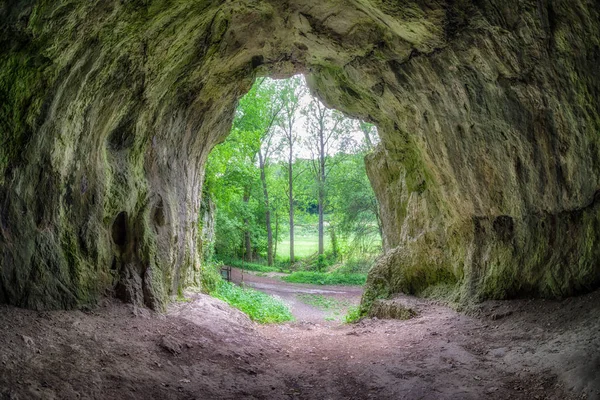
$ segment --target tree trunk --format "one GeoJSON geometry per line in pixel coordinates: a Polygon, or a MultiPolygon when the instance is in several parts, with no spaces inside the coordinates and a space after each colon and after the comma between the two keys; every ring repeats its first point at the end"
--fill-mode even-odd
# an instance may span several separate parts
{"type": "Polygon", "coordinates": [[[294,212],[293,189],[293,152],[292,141],[290,140],[289,152],[288,167],[289,200],[289,215],[290,237],[290,264],[294,263],[295,259],[294,258],[294,212]]]}
{"type": "MultiPolygon", "coordinates": [[[[245,230],[244,234],[245,250],[245,257],[244,257],[246,261],[251,262],[252,260],[252,249],[250,231],[249,220],[247,216],[245,216],[244,221],[245,230]]],[[[246,187],[244,191],[243,200],[246,209],[249,202],[250,196],[250,188],[246,187]]]]}
{"type": "Polygon", "coordinates": [[[365,126],[361,123],[360,128],[362,132],[364,135],[365,141],[367,145],[367,147],[369,151],[373,149],[374,146],[373,145],[370,134],[370,129],[365,126]]]}
{"type": "Polygon", "coordinates": [[[325,176],[325,155],[324,132],[322,125],[319,136],[319,158],[320,156],[319,163],[318,190],[318,212],[319,216],[318,229],[318,254],[320,255],[324,254],[324,198],[325,176]]]}
{"type": "Polygon", "coordinates": [[[337,238],[335,231],[335,226],[331,225],[330,224],[329,230],[330,229],[331,241],[332,253],[333,257],[337,260],[339,253],[337,238]]]}
{"type": "Polygon", "coordinates": [[[263,190],[264,199],[265,207],[265,215],[267,234],[267,260],[268,266],[273,266],[273,236],[271,224],[271,214],[269,202],[268,191],[266,179],[265,166],[265,161],[263,158],[262,152],[260,149],[258,153],[259,157],[260,174],[263,190]]]}
{"type": "Polygon", "coordinates": [[[279,222],[277,210],[275,210],[275,223],[274,248],[274,252],[273,253],[275,258],[277,255],[277,250],[279,234],[279,222]]]}

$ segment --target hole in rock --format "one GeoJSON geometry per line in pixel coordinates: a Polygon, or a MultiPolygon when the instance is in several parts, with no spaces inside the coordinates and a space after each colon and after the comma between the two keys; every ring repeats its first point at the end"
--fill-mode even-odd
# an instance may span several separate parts
{"type": "Polygon", "coordinates": [[[133,144],[135,139],[135,121],[133,118],[133,114],[129,114],[122,119],[119,123],[117,127],[111,132],[108,138],[108,144],[112,150],[118,151],[130,148],[133,144]]]}
{"type": "MultiPolygon", "coordinates": [[[[233,267],[233,271],[222,271],[224,277],[282,299],[289,304],[297,319],[315,322],[341,321],[349,310],[358,305],[368,270],[382,251],[381,229],[377,202],[366,173],[364,159],[380,141],[374,125],[348,117],[338,110],[330,109],[310,93],[303,76],[299,75],[277,81],[269,78],[257,78],[252,88],[239,102],[230,134],[225,142],[215,148],[209,156],[206,175],[206,189],[217,210],[215,224],[203,224],[214,228],[214,256],[222,264],[233,267]],[[299,289],[292,283],[303,283],[310,286],[299,289]],[[332,285],[347,285],[340,289],[333,289],[332,285]]],[[[347,95],[357,97],[357,93],[346,90],[347,95]]],[[[211,217],[201,216],[204,222],[211,217]]]]}
{"type": "Polygon", "coordinates": [[[112,239],[114,243],[118,246],[123,247],[127,242],[127,213],[123,211],[118,214],[114,221],[112,225],[112,239]]]}
{"type": "Polygon", "coordinates": [[[154,216],[153,218],[156,225],[160,227],[164,226],[166,222],[166,219],[164,211],[164,206],[162,201],[160,201],[158,205],[156,207],[154,212],[154,216]]]}

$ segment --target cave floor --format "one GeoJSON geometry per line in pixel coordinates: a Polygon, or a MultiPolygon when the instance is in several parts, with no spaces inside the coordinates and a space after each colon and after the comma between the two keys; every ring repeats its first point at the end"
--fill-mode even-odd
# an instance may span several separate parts
{"type": "Polygon", "coordinates": [[[523,300],[484,303],[468,315],[456,312],[447,307],[419,300],[420,316],[408,321],[365,320],[353,325],[296,322],[282,325],[260,326],[249,321],[243,314],[208,296],[189,293],[191,301],[172,304],[165,316],[106,299],[94,310],[40,312],[0,306],[0,399],[365,399],[591,399],[600,397],[600,291],[591,294],[559,302],[523,300]]]}

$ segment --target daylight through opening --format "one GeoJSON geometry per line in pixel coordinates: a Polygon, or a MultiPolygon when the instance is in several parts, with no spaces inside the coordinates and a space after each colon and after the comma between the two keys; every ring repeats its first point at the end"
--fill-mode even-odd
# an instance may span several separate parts
{"type": "MultiPolygon", "coordinates": [[[[280,281],[318,285],[362,286],[366,280],[367,272],[382,250],[382,231],[377,200],[367,177],[364,159],[377,146],[379,139],[376,127],[370,123],[350,118],[339,111],[328,108],[310,92],[302,74],[286,79],[259,78],[238,104],[230,134],[227,139],[213,150],[208,159],[204,197],[216,207],[214,245],[209,251],[217,266],[228,270],[220,275],[273,294],[278,290],[253,282],[255,275],[280,281]],[[230,276],[228,267],[234,267],[230,276]]],[[[321,288],[318,293],[299,290],[288,303],[300,302],[311,307],[331,312],[320,316],[327,319],[340,319],[352,306],[356,307],[360,299],[361,290],[349,290],[346,296],[338,296],[341,292],[321,288]]]]}

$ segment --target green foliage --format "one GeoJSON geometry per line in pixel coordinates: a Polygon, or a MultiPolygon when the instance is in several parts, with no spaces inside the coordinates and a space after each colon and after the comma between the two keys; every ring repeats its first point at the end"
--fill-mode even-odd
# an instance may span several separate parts
{"type": "MultiPolygon", "coordinates": [[[[215,256],[232,265],[242,267],[229,261],[237,259],[258,260],[267,258],[266,211],[270,210],[274,240],[277,244],[275,258],[280,266],[290,254],[288,213],[289,209],[289,167],[293,169],[293,199],[295,231],[294,253],[296,262],[293,267],[324,272],[340,261],[360,263],[361,254],[366,255],[359,272],[369,269],[365,265],[380,252],[381,243],[375,198],[367,178],[363,159],[365,154],[377,141],[375,128],[371,125],[350,120],[337,111],[330,110],[314,99],[307,104],[300,100],[305,89],[299,77],[286,81],[259,79],[247,95],[240,100],[230,136],[210,154],[206,175],[206,186],[217,206],[215,256]],[[325,218],[325,254],[318,257],[318,205],[319,193],[324,200],[325,218]],[[307,136],[300,138],[298,129],[291,127],[301,114],[304,115],[307,136]],[[252,252],[249,258],[244,244],[246,235],[250,237],[252,252]],[[288,166],[290,140],[294,143],[293,162],[288,166]],[[309,159],[297,157],[300,151],[313,156],[309,159]],[[268,206],[265,199],[263,182],[268,188],[268,206]],[[324,170],[318,160],[318,153],[324,157],[324,170]],[[263,169],[264,180],[261,175],[261,165],[269,166],[263,169]]],[[[245,268],[263,272],[271,271],[259,264],[245,268]]]]}
{"type": "Polygon", "coordinates": [[[205,262],[201,268],[201,289],[203,293],[210,294],[215,291],[222,280],[220,273],[220,267],[213,263],[205,262]]]}
{"type": "Polygon", "coordinates": [[[253,289],[240,287],[225,281],[221,281],[217,286],[216,290],[211,293],[211,295],[224,301],[245,313],[254,321],[261,323],[280,323],[293,320],[293,317],[289,309],[281,300],[253,289]]]}
{"type": "Polygon", "coordinates": [[[331,272],[336,272],[342,274],[367,274],[371,267],[374,263],[376,259],[375,255],[367,253],[359,254],[355,254],[353,252],[350,257],[340,264],[340,266],[331,272]]]}
{"type": "Polygon", "coordinates": [[[365,316],[361,311],[360,306],[355,306],[357,307],[351,307],[349,308],[345,317],[344,320],[345,323],[353,323],[358,322],[361,318],[365,316]]]}
{"type": "Polygon", "coordinates": [[[366,281],[366,274],[351,274],[329,273],[306,271],[296,271],[289,275],[282,278],[284,281],[292,283],[305,283],[321,285],[364,285],[366,281]]]}
{"type": "MultiPolygon", "coordinates": [[[[278,323],[292,320],[293,318],[289,309],[282,301],[261,292],[248,288],[243,288],[235,285],[222,279],[220,273],[220,265],[212,263],[205,263],[202,267],[202,280],[201,288],[202,292],[222,300],[245,313],[253,320],[260,323],[278,323]]],[[[178,296],[177,301],[188,301],[182,294],[178,296]]]]}
{"type": "MultiPolygon", "coordinates": [[[[223,258],[241,258],[266,253],[267,245],[267,235],[265,219],[266,209],[265,198],[261,184],[259,163],[265,165],[265,174],[270,173],[266,168],[269,156],[273,151],[272,129],[281,106],[281,99],[278,100],[278,85],[272,80],[264,79],[255,84],[249,93],[241,99],[234,120],[232,130],[227,140],[212,151],[209,157],[206,175],[206,184],[209,192],[213,195],[217,208],[216,237],[215,250],[217,255],[223,258]],[[245,232],[249,232],[253,255],[246,255],[243,245],[245,232]]],[[[267,181],[271,182],[270,176],[266,176],[267,181]]]]}
{"type": "Polygon", "coordinates": [[[379,253],[381,248],[381,241],[377,201],[367,176],[363,158],[365,153],[358,153],[339,160],[339,164],[330,177],[328,191],[331,204],[332,219],[339,233],[350,243],[350,248],[345,250],[353,250],[360,253],[379,253]]]}

